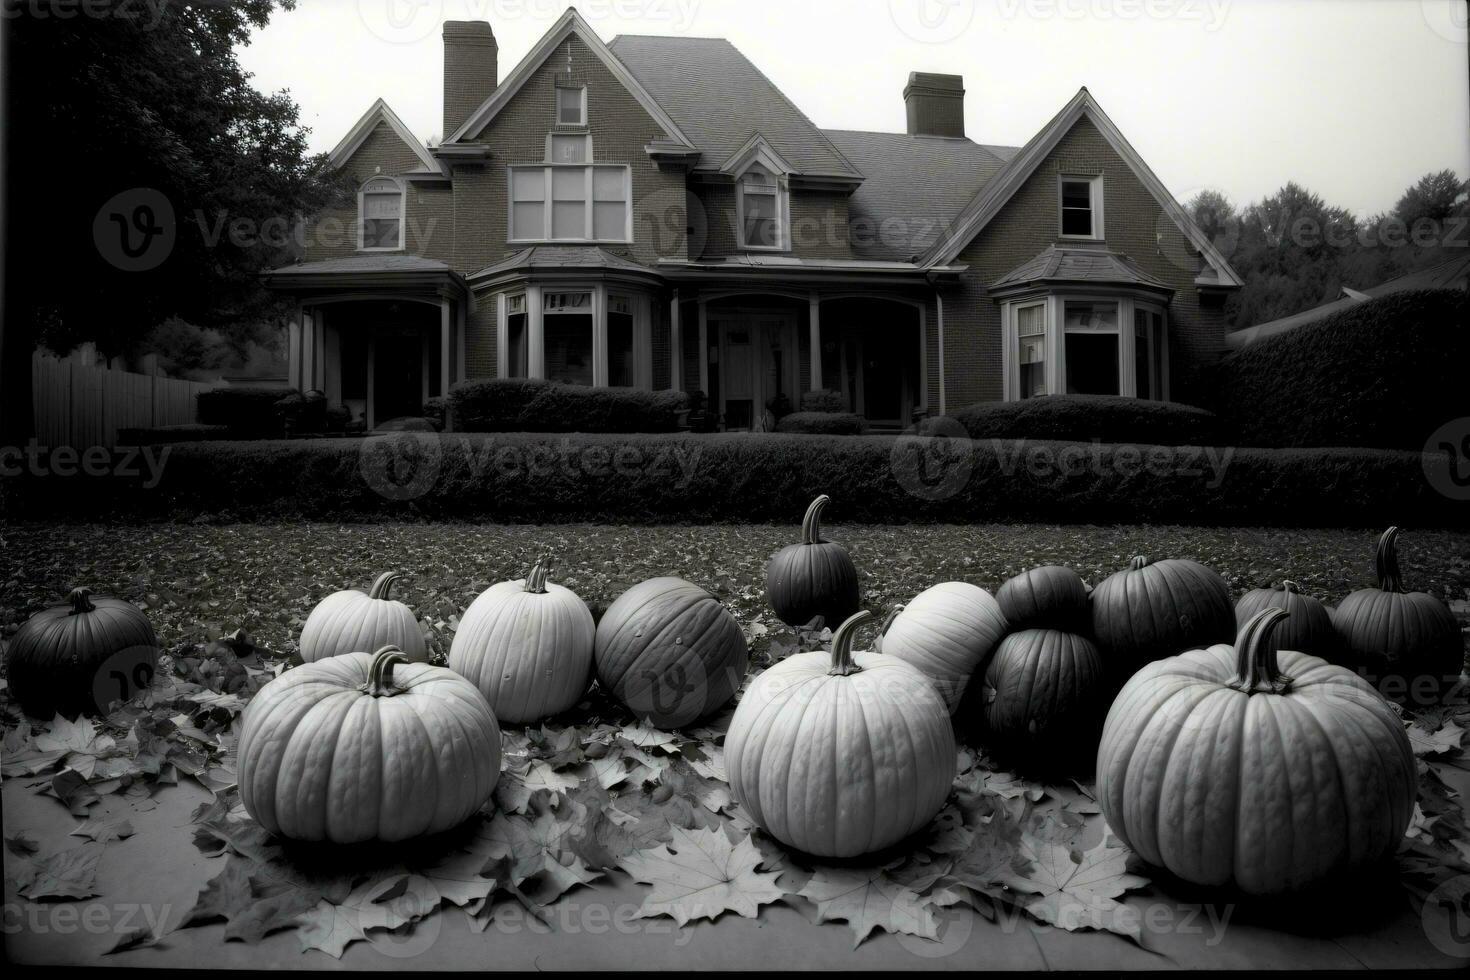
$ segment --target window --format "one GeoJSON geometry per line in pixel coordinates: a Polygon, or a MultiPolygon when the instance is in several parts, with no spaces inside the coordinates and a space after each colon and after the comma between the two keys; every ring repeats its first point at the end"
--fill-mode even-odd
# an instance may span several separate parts
{"type": "Polygon", "coordinates": [[[359,249],[364,250],[397,250],[403,248],[404,198],[403,191],[396,179],[387,177],[376,177],[366,182],[361,189],[359,204],[359,249]]]}
{"type": "Polygon", "coordinates": [[[1066,392],[1072,394],[1116,395],[1120,393],[1119,362],[1118,306],[1117,302],[1085,302],[1067,301],[1064,305],[1064,327],[1066,378],[1066,392]]]}
{"type": "Polygon", "coordinates": [[[543,294],[543,325],[546,379],[558,382],[591,386],[594,382],[593,369],[593,324],[591,294],[587,292],[573,292],[559,293],[548,292],[543,294]]]}
{"type": "Polygon", "coordinates": [[[1063,176],[1060,180],[1060,233],[1062,237],[1102,239],[1102,177],[1075,177],[1063,176]]]}
{"type": "Polygon", "coordinates": [[[607,332],[608,386],[632,387],[636,385],[633,300],[628,296],[612,295],[608,297],[607,332]]]}
{"type": "Polygon", "coordinates": [[[526,296],[522,294],[507,296],[507,363],[505,376],[516,378],[528,378],[528,345],[526,296]]]}
{"type": "Polygon", "coordinates": [[[740,176],[737,183],[738,193],[737,207],[742,246],[751,249],[785,249],[785,220],[786,202],[785,189],[779,177],[757,164],[740,176]]]}
{"type": "Polygon", "coordinates": [[[550,139],[550,161],[556,163],[585,163],[590,162],[589,142],[590,136],[583,134],[551,134],[550,139]]]}
{"type": "Polygon", "coordinates": [[[1136,395],[1141,399],[1163,400],[1164,356],[1163,315],[1158,311],[1139,307],[1134,313],[1134,352],[1136,395]]]}
{"type": "Polygon", "coordinates": [[[1016,319],[1018,338],[1019,385],[1018,398],[1023,399],[1047,394],[1045,371],[1045,337],[1046,307],[1043,302],[1016,309],[1016,319]]]}
{"type": "Polygon", "coordinates": [[[578,241],[631,242],[630,199],[630,169],[624,166],[535,166],[510,168],[511,196],[510,241],[578,241]]]}
{"type": "Polygon", "coordinates": [[[557,125],[582,126],[587,125],[586,106],[586,87],[556,86],[556,121],[557,125]]]}

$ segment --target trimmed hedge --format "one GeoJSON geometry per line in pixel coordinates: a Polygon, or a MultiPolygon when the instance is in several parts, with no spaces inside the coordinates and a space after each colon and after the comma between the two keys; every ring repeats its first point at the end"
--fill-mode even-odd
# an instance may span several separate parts
{"type": "Polygon", "coordinates": [[[138,446],[168,444],[187,442],[223,440],[237,438],[227,426],[194,423],[157,427],[120,427],[117,432],[117,446],[138,446]]]}
{"type": "Polygon", "coordinates": [[[862,416],[853,413],[804,410],[783,416],[776,425],[776,431],[780,433],[795,433],[819,435],[857,435],[865,432],[866,424],[862,416]]]}
{"type": "Polygon", "coordinates": [[[1216,409],[1236,428],[1241,444],[1259,446],[1356,446],[1421,450],[1441,424],[1467,415],[1466,365],[1470,363],[1470,294],[1458,290],[1408,291],[1371,300],[1312,324],[1253,343],[1224,360],[1214,378],[1216,409]]]}
{"type": "Polygon", "coordinates": [[[283,431],[281,416],[276,407],[278,402],[290,395],[300,395],[292,388],[221,387],[199,393],[196,397],[196,422],[207,425],[222,425],[242,435],[271,438],[280,436],[283,431]]]}
{"type": "MultiPolygon", "coordinates": [[[[1207,410],[1183,404],[1122,397],[1068,394],[1044,396],[1012,402],[987,402],[966,407],[952,414],[972,439],[1036,439],[1181,446],[1213,445],[1223,440],[1218,418],[1207,410]]],[[[942,432],[937,418],[922,424],[922,431],[942,432]]]]}
{"type": "Polygon", "coordinates": [[[680,412],[687,406],[688,395],[672,391],[648,391],[632,388],[600,388],[562,384],[536,379],[489,379],[463,382],[451,388],[449,396],[456,430],[468,432],[532,432],[653,433],[677,431],[680,412]]]}
{"type": "Polygon", "coordinates": [[[848,411],[848,404],[841,392],[829,389],[808,390],[801,396],[801,412],[838,413],[844,413],[848,411]]]}
{"type": "Polygon", "coordinates": [[[534,523],[580,521],[643,523],[793,521],[817,493],[831,493],[830,519],[839,523],[957,522],[1136,523],[1243,526],[1466,526],[1470,507],[1437,493],[1424,471],[1448,466],[1447,458],[1384,450],[1216,450],[1045,442],[972,442],[911,436],[824,437],[769,434],[602,436],[475,435],[402,432],[355,439],[189,443],[166,447],[159,484],[146,489],[143,475],[87,479],[21,476],[6,482],[17,512],[33,516],[56,513],[178,520],[196,514],[228,514],[231,519],[443,519],[534,523]]]}

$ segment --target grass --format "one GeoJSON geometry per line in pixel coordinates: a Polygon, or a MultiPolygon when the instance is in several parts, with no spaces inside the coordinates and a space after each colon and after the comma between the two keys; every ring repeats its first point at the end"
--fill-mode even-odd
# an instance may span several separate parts
{"type": "MultiPolygon", "coordinates": [[[[0,629],[7,638],[27,616],[78,584],[143,603],[165,647],[212,639],[240,628],[276,652],[292,652],[304,618],[316,602],[335,588],[366,588],[378,572],[394,567],[409,573],[397,594],[417,611],[436,651],[446,653],[458,615],[476,595],[495,581],[521,577],[534,557],[548,553],[556,562],[552,577],[597,607],[644,578],[673,573],[705,587],[727,604],[760,655],[793,638],[764,605],[763,570],[770,555],[798,537],[795,527],[752,525],[634,527],[590,525],[196,524],[182,525],[12,525],[0,531],[0,629]]],[[[863,576],[865,603],[874,610],[902,601],[940,580],[966,580],[993,591],[1008,577],[1038,564],[1069,564],[1092,584],[1124,565],[1134,555],[1195,558],[1219,570],[1235,594],[1288,577],[1333,605],[1351,590],[1371,585],[1371,561],[1378,530],[1234,529],[1142,526],[930,525],[926,526],[833,526],[824,535],[847,545],[863,576]]],[[[1409,530],[1402,539],[1401,556],[1406,585],[1449,601],[1464,625],[1470,621],[1470,532],[1409,530]]]]}

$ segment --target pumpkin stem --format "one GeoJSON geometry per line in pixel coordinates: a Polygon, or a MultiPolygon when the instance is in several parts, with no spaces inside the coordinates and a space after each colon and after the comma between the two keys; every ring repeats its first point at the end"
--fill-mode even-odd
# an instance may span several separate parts
{"type": "Polygon", "coordinates": [[[903,611],[905,607],[903,604],[896,604],[885,617],[879,628],[878,636],[875,641],[874,652],[881,654],[883,641],[888,631],[892,624],[903,611]]]}
{"type": "Polygon", "coordinates": [[[1400,532],[1399,527],[1390,527],[1383,533],[1378,543],[1375,558],[1375,571],[1380,584],[1381,591],[1393,593],[1404,593],[1396,547],[1396,540],[1400,532]]]}
{"type": "Polygon", "coordinates": [[[382,573],[375,581],[368,592],[369,598],[380,600],[387,600],[392,586],[401,578],[400,573],[393,571],[382,573]]]}
{"type": "Polygon", "coordinates": [[[829,671],[830,675],[845,676],[858,672],[861,668],[857,667],[853,661],[851,647],[856,626],[872,616],[868,610],[859,610],[843,622],[832,635],[832,665],[829,671]]]}
{"type": "Polygon", "coordinates": [[[1248,694],[1264,692],[1283,695],[1290,687],[1293,679],[1280,673],[1277,657],[1277,649],[1272,636],[1278,624],[1290,616],[1285,610],[1273,607],[1262,610],[1251,618],[1240,631],[1235,644],[1237,663],[1236,677],[1229,686],[1248,694]]]}
{"type": "Polygon", "coordinates": [[[1130,570],[1135,571],[1141,570],[1150,564],[1150,559],[1145,556],[1136,556],[1131,561],[1129,566],[1130,570]]]}
{"type": "Polygon", "coordinates": [[[1298,584],[1290,580],[1283,580],[1281,587],[1282,591],[1291,594],[1300,594],[1300,588],[1298,584]]]}
{"type": "Polygon", "coordinates": [[[401,691],[393,684],[392,671],[396,664],[410,662],[398,646],[386,645],[374,654],[365,691],[375,697],[393,696],[401,691]]]}
{"type": "Polygon", "coordinates": [[[802,544],[810,545],[822,543],[820,535],[820,523],[822,511],[830,500],[828,495],[823,494],[814,499],[806,511],[802,525],[802,544]]]}
{"type": "Polygon", "coordinates": [[[536,562],[528,573],[525,582],[524,591],[543,595],[547,590],[546,585],[550,570],[550,563],[549,556],[544,556],[536,562]]]}
{"type": "Polygon", "coordinates": [[[93,594],[91,589],[86,587],[73,588],[67,595],[66,599],[72,605],[71,614],[75,615],[94,611],[95,607],[89,597],[93,594]]]}

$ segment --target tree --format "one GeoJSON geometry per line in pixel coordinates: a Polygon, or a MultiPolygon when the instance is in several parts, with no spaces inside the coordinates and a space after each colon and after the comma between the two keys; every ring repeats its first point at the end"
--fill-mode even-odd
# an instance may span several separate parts
{"type": "Polygon", "coordinates": [[[1470,181],[1461,182],[1453,170],[1448,169],[1424,175],[1400,197],[1393,210],[1393,216],[1412,229],[1417,221],[1426,218],[1442,224],[1450,215],[1466,213],[1467,202],[1470,198],[1470,181]]]}
{"type": "Polygon", "coordinates": [[[1208,188],[1200,191],[1186,203],[1186,209],[1195,223],[1218,248],[1222,242],[1232,242],[1237,232],[1238,217],[1234,205],[1223,192],[1208,188]]]}
{"type": "Polygon", "coordinates": [[[5,132],[13,160],[35,161],[35,169],[12,168],[7,184],[6,303],[0,445],[27,439],[30,427],[29,356],[37,341],[62,350],[85,338],[112,354],[126,352],[154,327],[173,315],[229,336],[280,313],[280,302],[260,287],[259,271],[284,260],[297,218],[339,200],[343,190],[321,156],[309,154],[297,107],[286,92],[264,94],[253,88],[233,52],[277,10],[294,8],[294,0],[234,0],[230,3],[112,4],[65,19],[23,4],[7,19],[9,80],[5,132]]]}

